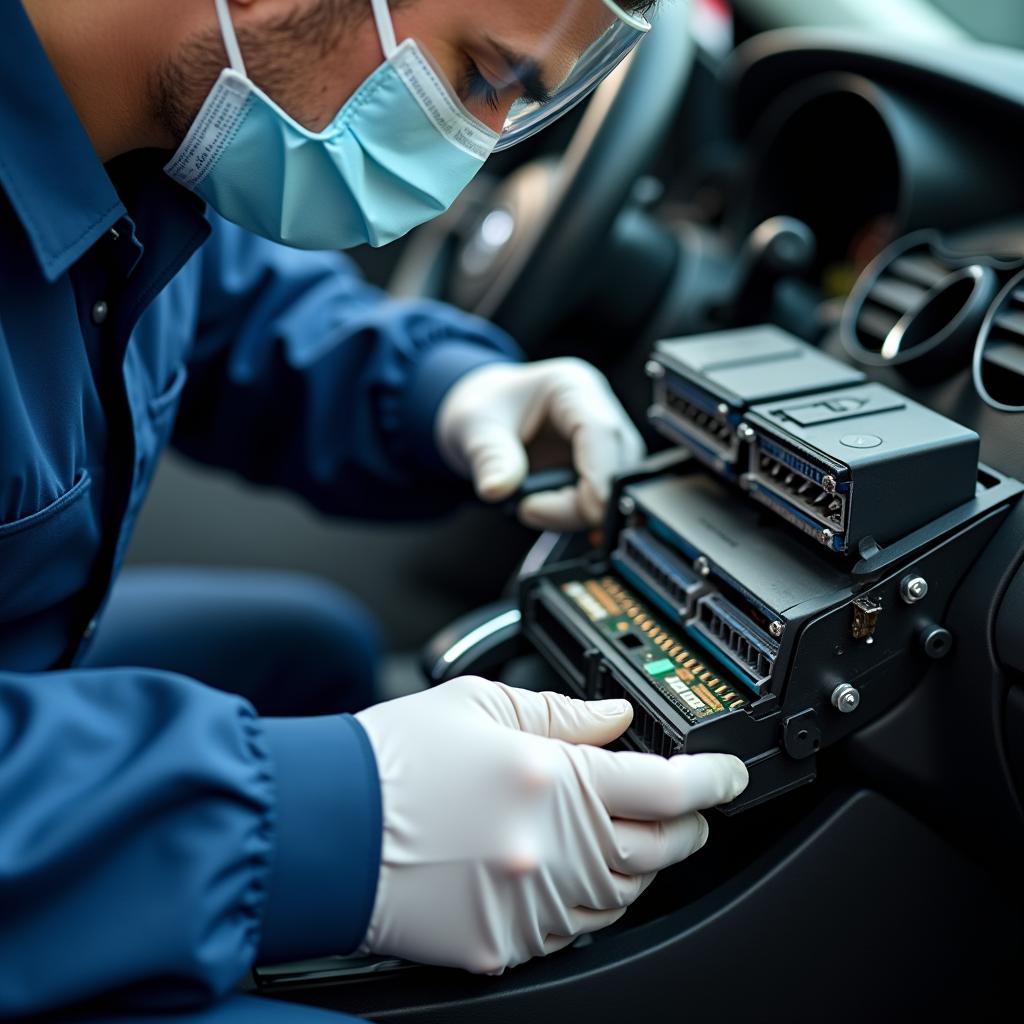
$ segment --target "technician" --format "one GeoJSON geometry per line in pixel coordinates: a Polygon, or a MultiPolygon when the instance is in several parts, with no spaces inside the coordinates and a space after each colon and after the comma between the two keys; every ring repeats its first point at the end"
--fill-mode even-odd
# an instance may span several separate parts
{"type": "Polygon", "coordinates": [[[338,1019],[332,1015],[230,994],[251,965],[361,949],[494,974],[618,919],[659,869],[699,849],[708,831],[699,809],[733,799],[747,783],[743,763],[727,755],[662,758],[600,749],[626,729],[632,712],[624,700],[586,703],[473,678],[347,715],[365,701],[373,651],[363,615],[327,588],[285,577],[152,576],[123,591],[114,582],[159,455],[170,440],[191,456],[297,492],[328,514],[391,517],[438,513],[458,502],[462,475],[486,502],[507,498],[528,472],[528,443],[541,431],[560,435],[581,476],[578,486],[524,501],[520,514],[533,525],[574,530],[599,521],[612,475],[641,456],[641,440],[597,371],[567,358],[521,366],[515,344],[493,326],[435,302],[392,302],[362,282],[334,249],[387,243],[448,208],[494,148],[529,134],[585,93],[648,29],[640,4],[579,0],[283,0],[280,0],[8,0],[0,6],[0,892],[0,1018],[57,1012],[87,1002],[101,1018],[233,1021],[338,1019]]]}

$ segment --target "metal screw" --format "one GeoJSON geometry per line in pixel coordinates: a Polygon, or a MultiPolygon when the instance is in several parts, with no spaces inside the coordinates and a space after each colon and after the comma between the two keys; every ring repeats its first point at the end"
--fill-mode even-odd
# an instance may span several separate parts
{"type": "Polygon", "coordinates": [[[746,442],[753,442],[756,438],[756,431],[748,424],[742,421],[737,428],[737,434],[740,439],[746,442]]]}
{"type": "Polygon", "coordinates": [[[908,604],[913,604],[921,600],[927,595],[929,588],[927,581],[922,577],[918,575],[909,575],[901,581],[900,588],[900,594],[903,600],[908,604]]]}
{"type": "Polygon", "coordinates": [[[831,697],[831,704],[841,713],[851,713],[858,708],[860,701],[859,691],[849,683],[840,683],[833,691],[831,697]]]}
{"type": "Polygon", "coordinates": [[[782,636],[785,629],[785,624],[780,620],[775,620],[769,624],[769,631],[772,636],[779,639],[782,636]]]}
{"type": "Polygon", "coordinates": [[[702,577],[706,577],[710,575],[711,571],[711,567],[708,559],[704,556],[699,556],[694,562],[694,568],[702,577]]]}
{"type": "Polygon", "coordinates": [[[729,406],[726,403],[722,402],[716,406],[717,411],[720,416],[727,416],[730,410],[729,406]]]}
{"type": "Polygon", "coordinates": [[[635,511],[636,505],[635,501],[629,495],[625,495],[620,498],[618,505],[619,512],[625,516],[629,516],[635,511]]]}
{"type": "Polygon", "coordinates": [[[645,365],[645,370],[646,374],[649,378],[656,379],[663,377],[665,373],[664,367],[658,362],[652,359],[647,361],[645,365]]]}
{"type": "Polygon", "coordinates": [[[823,477],[821,482],[823,487],[827,493],[831,494],[835,493],[837,486],[837,481],[834,475],[828,474],[823,477]]]}
{"type": "Polygon", "coordinates": [[[829,545],[835,536],[834,532],[828,528],[823,528],[818,535],[819,539],[822,544],[829,545]]]}

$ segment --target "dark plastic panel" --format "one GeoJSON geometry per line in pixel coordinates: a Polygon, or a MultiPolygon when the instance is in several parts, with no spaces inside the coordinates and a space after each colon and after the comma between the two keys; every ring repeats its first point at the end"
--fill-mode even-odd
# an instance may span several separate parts
{"type": "Polygon", "coordinates": [[[1022,922],[1001,887],[994,886],[975,866],[897,805],[863,789],[834,797],[747,860],[734,876],[705,891],[706,878],[715,876],[720,849],[713,838],[705,850],[652,887],[626,920],[654,910],[654,919],[492,978],[477,978],[453,971],[418,969],[279,993],[281,997],[383,1020],[399,1020],[424,1024],[520,1024],[524,1021],[586,1021],[595,1024],[648,1020],[851,1022],[893,1019],[894,1013],[971,1007],[975,1014],[997,1000],[1024,949],[1022,922]],[[687,903],[686,889],[702,895],[687,903]]]}

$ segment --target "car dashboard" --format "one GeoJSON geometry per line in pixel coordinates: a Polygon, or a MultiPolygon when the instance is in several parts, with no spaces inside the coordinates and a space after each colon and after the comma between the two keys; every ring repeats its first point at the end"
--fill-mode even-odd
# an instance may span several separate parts
{"type": "Polygon", "coordinates": [[[1022,946],[1020,887],[1013,881],[1024,843],[1024,309],[1024,55],[976,45],[921,47],[843,33],[784,31],[752,39],[717,74],[728,99],[743,168],[714,223],[662,225],[678,234],[680,267],[706,257],[691,251],[695,235],[713,260],[775,230],[795,251],[757,252],[738,295],[694,292],[695,273],[642,328],[643,402],[659,451],[617,485],[601,545],[565,549],[518,581],[518,657],[533,681],[590,698],[626,693],[638,712],[625,745],[662,754],[729,749],[748,762],[749,793],[711,821],[711,842],[702,854],[663,875],[618,926],[494,979],[390,962],[328,961],[255,972],[252,986],[269,995],[370,1016],[418,1021],[624,1019],[656,1014],[701,1014],[720,1020],[856,1020],[871,1012],[988,1004],[1004,997],[1022,946]]]}

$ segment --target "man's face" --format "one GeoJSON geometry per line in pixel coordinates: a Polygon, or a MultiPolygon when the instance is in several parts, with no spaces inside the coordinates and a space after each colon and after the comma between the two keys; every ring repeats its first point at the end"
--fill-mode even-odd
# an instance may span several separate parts
{"type": "MultiPolygon", "coordinates": [[[[391,10],[397,38],[414,37],[439,66],[470,112],[495,131],[499,131],[513,102],[522,96],[541,100],[563,80],[581,54],[614,19],[601,0],[392,0],[391,10]]],[[[249,76],[297,121],[315,132],[324,128],[361,84],[384,61],[368,0],[241,0],[230,7],[249,76]]],[[[154,88],[155,112],[175,144],[179,143],[226,60],[211,0],[193,0],[195,15],[187,36],[166,59],[154,88]]]]}

